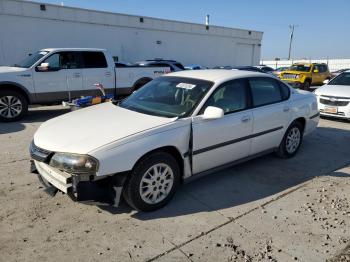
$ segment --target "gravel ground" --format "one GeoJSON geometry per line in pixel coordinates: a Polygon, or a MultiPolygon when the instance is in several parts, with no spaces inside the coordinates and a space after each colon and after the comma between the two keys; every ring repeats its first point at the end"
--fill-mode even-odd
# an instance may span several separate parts
{"type": "Polygon", "coordinates": [[[294,159],[284,160],[268,155],[194,181],[183,186],[169,205],[158,211],[150,213],[138,213],[123,203],[119,209],[84,205],[72,202],[66,195],[58,194],[53,198],[44,193],[36,177],[28,173],[29,165],[28,146],[36,129],[43,121],[68,111],[58,107],[38,107],[31,110],[29,117],[18,123],[0,123],[0,202],[0,261],[186,261],[350,261],[350,209],[349,205],[350,195],[350,125],[347,121],[321,120],[318,130],[306,137],[299,153],[294,159]]]}

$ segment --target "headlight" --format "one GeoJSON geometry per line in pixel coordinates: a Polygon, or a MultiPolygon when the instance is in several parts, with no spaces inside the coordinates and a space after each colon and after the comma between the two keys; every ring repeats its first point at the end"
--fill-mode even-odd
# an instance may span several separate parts
{"type": "Polygon", "coordinates": [[[90,156],[86,155],[73,154],[63,153],[55,153],[51,159],[50,162],[50,166],[54,167],[61,170],[67,171],[67,172],[79,174],[94,173],[97,171],[98,167],[98,160],[90,156]]]}

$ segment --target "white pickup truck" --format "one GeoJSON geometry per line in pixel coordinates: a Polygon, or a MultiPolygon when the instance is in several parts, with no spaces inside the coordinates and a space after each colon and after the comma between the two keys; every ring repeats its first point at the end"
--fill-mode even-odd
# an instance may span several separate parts
{"type": "Polygon", "coordinates": [[[25,115],[28,110],[28,105],[33,104],[51,104],[69,100],[83,96],[99,94],[99,90],[93,85],[99,83],[103,85],[107,94],[124,95],[129,94],[151,80],[170,71],[170,67],[140,67],[134,66],[116,67],[113,58],[104,49],[80,48],[50,48],[43,49],[29,56],[20,63],[10,67],[6,66],[0,67],[0,121],[16,121],[25,115]]]}

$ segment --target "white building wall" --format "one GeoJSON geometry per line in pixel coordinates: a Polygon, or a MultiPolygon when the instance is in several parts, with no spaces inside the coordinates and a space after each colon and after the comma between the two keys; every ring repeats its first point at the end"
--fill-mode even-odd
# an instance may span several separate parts
{"type": "Polygon", "coordinates": [[[46,11],[40,10],[40,4],[26,1],[10,0],[0,0],[0,65],[7,65],[16,63],[29,54],[43,48],[54,47],[82,47],[105,48],[114,56],[118,56],[120,61],[131,62],[153,58],[175,59],[185,64],[198,64],[206,66],[227,65],[254,65],[259,63],[262,32],[212,26],[207,31],[204,25],[144,17],[144,23],[140,22],[140,16],[134,16],[45,4],[46,11]]]}

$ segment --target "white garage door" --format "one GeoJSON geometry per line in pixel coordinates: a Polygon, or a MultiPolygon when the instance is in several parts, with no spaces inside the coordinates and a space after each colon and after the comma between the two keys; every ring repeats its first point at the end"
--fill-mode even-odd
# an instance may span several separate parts
{"type": "Polygon", "coordinates": [[[253,45],[249,44],[237,44],[236,47],[237,48],[236,53],[236,65],[239,66],[252,66],[253,64],[253,45]]]}

